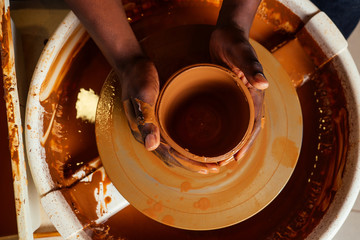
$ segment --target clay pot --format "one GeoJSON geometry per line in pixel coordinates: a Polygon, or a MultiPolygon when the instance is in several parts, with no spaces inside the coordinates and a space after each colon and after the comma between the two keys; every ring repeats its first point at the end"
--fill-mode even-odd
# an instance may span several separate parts
{"type": "Polygon", "coordinates": [[[237,152],[241,149],[249,138],[253,128],[254,120],[254,106],[252,98],[249,91],[243,82],[229,70],[219,66],[210,64],[196,64],[182,69],[174,74],[166,83],[159,96],[156,108],[156,113],[160,128],[161,135],[170,146],[184,156],[192,160],[203,162],[217,162],[229,159],[237,152]]]}

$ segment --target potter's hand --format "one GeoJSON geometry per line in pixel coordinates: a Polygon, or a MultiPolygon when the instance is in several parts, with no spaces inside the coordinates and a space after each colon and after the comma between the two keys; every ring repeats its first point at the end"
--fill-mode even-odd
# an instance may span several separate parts
{"type": "Polygon", "coordinates": [[[258,60],[255,52],[249,42],[248,38],[244,32],[244,31],[232,25],[223,27],[223,26],[216,28],[212,34],[210,42],[210,53],[214,61],[230,68],[243,82],[248,88],[253,98],[255,110],[255,121],[253,130],[250,138],[244,147],[234,156],[236,160],[240,160],[251,145],[252,145],[261,128],[262,110],[264,95],[264,91],[268,86],[268,82],[264,76],[262,67],[258,60]]]}
{"type": "MultiPolygon", "coordinates": [[[[268,83],[263,73],[262,67],[258,60],[255,52],[249,42],[249,34],[252,23],[261,0],[223,0],[217,23],[217,27],[212,34],[210,41],[210,53],[214,61],[222,65],[229,67],[245,84],[248,88],[253,98],[255,110],[255,121],[253,130],[250,138],[243,148],[233,156],[237,160],[243,157],[245,153],[252,144],[258,134],[261,127],[262,113],[264,94],[264,89],[268,88],[268,83]]],[[[223,165],[228,163],[224,161],[223,165]]]]}
{"type": "Polygon", "coordinates": [[[197,172],[202,174],[215,173],[219,171],[219,165],[211,163],[209,164],[197,162],[193,161],[178,153],[172,148],[160,137],[158,124],[156,120],[154,108],[158,96],[159,86],[158,75],[154,65],[151,61],[144,57],[141,57],[134,60],[128,60],[129,63],[122,67],[116,69],[117,73],[113,72],[111,77],[119,76],[120,83],[122,87],[122,99],[125,113],[132,133],[137,141],[144,144],[147,149],[151,151],[162,161],[170,167],[180,167],[193,172],[197,172]]]}
{"type": "Polygon", "coordinates": [[[157,72],[153,64],[144,55],[136,37],[129,23],[123,7],[122,1],[116,0],[99,1],[93,0],[66,0],[66,1],[85,27],[119,77],[120,79],[123,92],[122,98],[125,106],[128,111],[128,119],[131,127],[138,128],[137,138],[143,142],[148,150],[154,150],[159,144],[160,137],[158,128],[155,123],[154,114],[154,108],[158,93],[159,84],[158,79],[157,72]],[[131,120],[130,116],[135,118],[131,120]]]}
{"type": "Polygon", "coordinates": [[[159,146],[160,138],[159,128],[155,116],[155,106],[159,91],[159,83],[158,74],[153,62],[144,57],[137,57],[137,58],[130,60],[123,66],[117,69],[117,73],[120,78],[122,89],[122,98],[125,111],[130,127],[135,138],[140,142],[144,143],[146,149],[150,151],[154,150],[159,146]]]}
{"type": "Polygon", "coordinates": [[[265,90],[268,86],[268,82],[264,76],[262,66],[258,60],[257,56],[247,37],[245,35],[244,31],[233,26],[226,26],[224,27],[217,27],[211,35],[210,44],[210,53],[213,60],[214,61],[228,67],[241,78],[245,75],[246,78],[242,79],[246,86],[250,89],[265,90]]]}
{"type": "Polygon", "coordinates": [[[158,124],[155,115],[155,105],[159,91],[159,81],[157,71],[153,63],[145,57],[139,57],[129,61],[125,66],[116,68],[117,75],[119,76],[122,89],[122,99],[125,112],[132,133],[136,140],[144,144],[146,148],[154,153],[161,160],[170,167],[180,167],[193,172],[197,172],[201,174],[215,173],[219,171],[219,165],[211,163],[202,163],[191,160],[180,154],[172,148],[162,139],[160,137],[158,124]]]}

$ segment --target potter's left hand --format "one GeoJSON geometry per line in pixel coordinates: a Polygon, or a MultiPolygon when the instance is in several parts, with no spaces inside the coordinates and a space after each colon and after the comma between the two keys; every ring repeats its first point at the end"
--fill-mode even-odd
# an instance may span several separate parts
{"type": "Polygon", "coordinates": [[[249,39],[244,30],[233,25],[227,25],[225,26],[218,26],[212,34],[210,41],[210,53],[213,60],[217,63],[229,67],[243,82],[248,88],[253,98],[255,110],[255,121],[253,130],[250,138],[245,146],[234,156],[237,161],[242,158],[248,149],[253,143],[261,127],[262,110],[264,95],[264,91],[268,86],[268,82],[264,76],[262,67],[253,48],[249,42],[249,39]]]}
{"type": "Polygon", "coordinates": [[[126,61],[127,63],[120,67],[114,69],[118,76],[120,76],[120,80],[122,88],[122,98],[123,104],[129,125],[134,136],[137,140],[145,145],[146,149],[150,151],[154,150],[159,146],[160,140],[160,134],[155,115],[155,105],[159,91],[159,83],[158,74],[154,64],[146,56],[142,55],[126,61]]]}

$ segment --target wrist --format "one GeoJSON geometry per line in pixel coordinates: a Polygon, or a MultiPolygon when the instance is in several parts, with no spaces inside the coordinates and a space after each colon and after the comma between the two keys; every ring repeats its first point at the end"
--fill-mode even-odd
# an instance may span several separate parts
{"type": "Polygon", "coordinates": [[[140,60],[143,59],[147,58],[143,52],[137,40],[133,40],[135,41],[128,43],[130,44],[125,44],[116,48],[116,51],[113,52],[112,58],[114,62],[113,66],[116,68],[122,69],[126,67],[127,65],[131,64],[131,65],[140,60]]]}
{"type": "Polygon", "coordinates": [[[129,84],[131,85],[133,81],[138,77],[135,76],[141,75],[142,72],[146,71],[146,67],[150,61],[148,57],[143,54],[141,54],[137,55],[127,56],[128,57],[115,62],[115,66],[114,69],[116,73],[120,76],[120,85],[125,86],[129,84]]]}
{"type": "Polygon", "coordinates": [[[235,0],[223,0],[223,3],[219,13],[217,24],[218,27],[226,27],[230,26],[241,30],[248,39],[251,26],[257,10],[260,0],[241,0],[243,1],[235,0]]]}

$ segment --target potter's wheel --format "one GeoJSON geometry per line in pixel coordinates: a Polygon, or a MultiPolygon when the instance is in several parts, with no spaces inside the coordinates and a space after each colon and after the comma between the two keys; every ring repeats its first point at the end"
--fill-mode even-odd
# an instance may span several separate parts
{"type": "Polygon", "coordinates": [[[205,230],[222,228],[242,221],[257,213],[272,201],[284,187],[294,170],[300,151],[302,139],[302,115],[299,101],[295,90],[287,74],[274,57],[266,49],[256,42],[252,41],[270,85],[265,96],[265,121],[262,130],[255,143],[245,157],[238,162],[234,162],[222,168],[219,174],[202,175],[190,172],[178,167],[170,167],[166,165],[152,153],[147,151],[142,145],[136,141],[130,132],[121,102],[121,91],[118,80],[113,74],[108,77],[103,87],[97,111],[96,124],[96,132],[98,148],[100,156],[107,173],[118,190],[132,205],[149,217],[167,225],[185,229],[198,230],[205,230]]]}
{"type": "MultiPolygon", "coordinates": [[[[344,46],[338,38],[339,34],[330,30],[335,27],[328,18],[308,1],[276,1],[262,1],[261,13],[256,15],[251,36],[272,52],[289,74],[292,80],[305,77],[311,79],[296,88],[302,109],[303,123],[303,137],[299,159],[290,179],[277,197],[265,208],[247,220],[230,227],[211,231],[189,231],[171,227],[150,219],[130,205],[124,209],[118,192],[103,170],[98,156],[93,123],[77,118],[75,104],[82,89],[91,90],[98,94],[110,70],[109,66],[92,40],[88,36],[74,15],[70,14],[49,41],[35,70],[28,97],[25,128],[27,151],[30,166],[43,207],[60,234],[67,239],[95,239],[98,233],[104,239],[116,238],[135,239],[275,239],[280,236],[291,239],[331,239],[347,216],[358,193],[359,185],[359,125],[359,93],[358,88],[359,74],[347,49],[339,53],[338,49],[344,46]],[[52,90],[52,95],[43,103],[40,98],[42,86],[47,84],[50,80],[60,87],[52,90]],[[41,140],[53,115],[55,124],[49,133],[49,140],[44,145],[41,140]],[[334,54],[324,59],[322,54],[308,55],[318,49],[334,54]],[[106,207],[104,212],[98,212],[98,205],[106,207]],[[63,111],[55,116],[54,107],[63,111]],[[331,37],[324,39],[324,34],[331,37]]],[[[143,17],[141,11],[134,18],[132,26],[139,39],[143,39],[157,32],[182,25],[195,24],[216,24],[219,3],[193,0],[189,1],[165,1],[175,8],[155,8],[143,17]]],[[[196,45],[192,52],[176,47],[174,56],[163,57],[162,53],[168,51],[165,44],[159,42],[151,47],[143,46],[148,56],[156,60],[156,66],[163,80],[182,66],[170,69],[169,64],[177,61],[186,65],[207,62],[198,56],[209,51],[207,46],[200,42],[202,30],[198,28],[191,30],[186,41],[196,45]]],[[[176,31],[168,37],[175,41],[180,37],[176,31]]]]}

